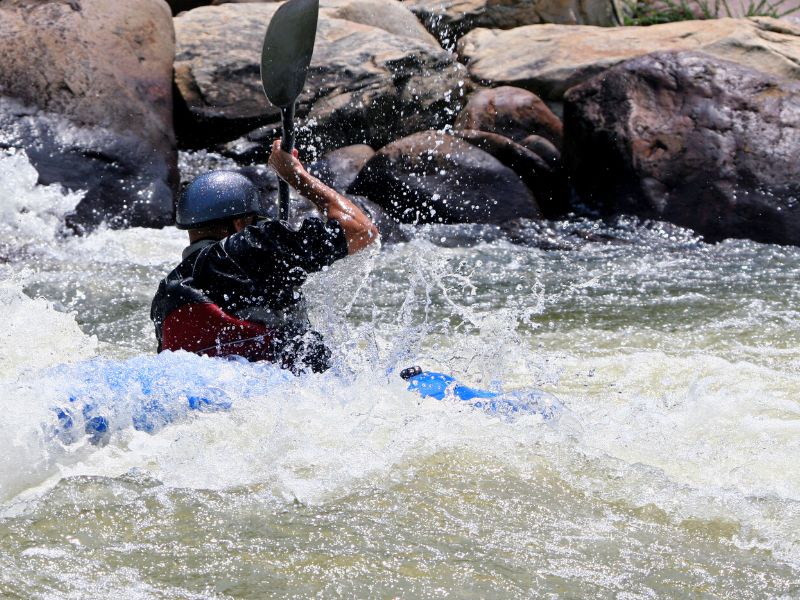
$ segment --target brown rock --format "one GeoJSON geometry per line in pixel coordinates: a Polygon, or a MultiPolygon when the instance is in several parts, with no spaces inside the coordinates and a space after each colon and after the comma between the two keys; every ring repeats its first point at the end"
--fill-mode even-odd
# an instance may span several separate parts
{"type": "Polygon", "coordinates": [[[76,226],[91,226],[108,219],[114,226],[167,224],[172,218],[172,188],[177,184],[176,153],[172,123],[172,67],[174,44],[171,14],[163,0],[73,0],[69,2],[44,2],[33,0],[16,0],[0,3],[0,35],[4,41],[4,51],[0,61],[0,128],[3,145],[25,148],[43,183],[58,182],[69,188],[88,190],[73,221],[76,226]]]}
{"type": "Polygon", "coordinates": [[[483,223],[498,224],[517,217],[537,218],[540,212],[532,193],[514,172],[488,153],[454,136],[432,131],[417,133],[397,141],[383,148],[366,164],[347,193],[364,196],[381,206],[398,221],[406,223],[483,223]]]}
{"type": "Polygon", "coordinates": [[[470,143],[488,153],[515,172],[533,193],[543,217],[550,218],[559,217],[569,212],[567,189],[560,164],[551,164],[531,150],[499,134],[475,130],[453,130],[452,135],[470,143]]]}
{"type": "Polygon", "coordinates": [[[572,24],[610,26],[619,24],[620,7],[617,0],[406,0],[405,4],[423,21],[431,32],[438,37],[445,47],[452,48],[460,37],[472,29],[484,28],[511,29],[527,25],[543,23],[572,24]]]}
{"type": "Polygon", "coordinates": [[[730,237],[747,238],[762,242],[800,245],[800,181],[797,176],[800,165],[800,83],[780,79],[701,53],[659,53],[629,61],[571,90],[566,96],[564,161],[581,198],[604,215],[624,213],[664,220],[693,229],[712,241],[730,237]]]}
{"type": "Polygon", "coordinates": [[[519,143],[523,146],[539,155],[543,159],[554,168],[561,163],[561,155],[559,151],[552,142],[540,136],[534,135],[529,135],[519,143]]]}
{"type": "Polygon", "coordinates": [[[455,121],[455,127],[461,129],[476,129],[500,134],[518,142],[533,134],[539,135],[553,142],[557,147],[561,146],[563,133],[561,121],[538,96],[524,89],[508,86],[481,90],[470,96],[466,105],[455,121]]]}
{"type": "Polygon", "coordinates": [[[328,153],[320,160],[308,166],[309,171],[328,185],[341,193],[345,192],[355,179],[359,171],[375,154],[375,150],[370,146],[363,144],[359,144],[338,149],[328,153]]]}
{"type": "Polygon", "coordinates": [[[475,29],[459,41],[459,56],[467,63],[471,77],[487,85],[512,85],[533,91],[545,99],[560,100],[566,90],[621,62],[656,51],[699,51],[780,77],[800,79],[800,28],[785,21],[766,18],[753,18],[679,22],[647,27],[606,28],[573,26],[535,25],[507,31],[475,29]]]}

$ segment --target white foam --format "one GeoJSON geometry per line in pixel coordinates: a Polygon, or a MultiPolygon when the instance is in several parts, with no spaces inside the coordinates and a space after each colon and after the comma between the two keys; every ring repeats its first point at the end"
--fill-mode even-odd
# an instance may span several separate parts
{"type": "Polygon", "coordinates": [[[83,196],[84,192],[67,192],[59,185],[42,186],[38,184],[38,173],[29,161],[25,151],[12,150],[0,150],[0,196],[3,200],[0,204],[0,229],[8,239],[4,240],[12,250],[17,250],[24,245],[50,240],[61,225],[64,215],[75,207],[83,196]]]}
{"type": "Polygon", "coordinates": [[[56,311],[50,303],[43,299],[32,299],[23,292],[19,280],[25,280],[24,272],[17,275],[9,275],[9,279],[0,282],[0,308],[4,316],[4,325],[0,330],[0,380],[25,371],[43,368],[92,356],[97,350],[97,339],[93,336],[88,336],[80,330],[73,315],[56,311]]]}

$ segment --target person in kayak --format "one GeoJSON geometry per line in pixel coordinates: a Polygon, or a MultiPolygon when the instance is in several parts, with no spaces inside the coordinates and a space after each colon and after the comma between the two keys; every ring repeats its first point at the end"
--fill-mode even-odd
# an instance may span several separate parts
{"type": "Polygon", "coordinates": [[[323,269],[337,260],[366,248],[379,239],[378,230],[365,213],[349,200],[308,173],[294,152],[290,154],[281,150],[279,140],[274,143],[268,163],[283,180],[316,205],[327,219],[308,218],[296,232],[281,221],[269,220],[256,222],[261,206],[258,190],[244,175],[230,171],[215,171],[198,176],[179,198],[176,213],[176,227],[188,230],[190,245],[183,251],[182,262],[161,281],[151,307],[159,350],[183,350],[207,356],[240,356],[252,361],[272,361],[296,373],[308,371],[321,372],[328,368],[330,355],[319,334],[311,330],[300,289],[309,274],[323,269]]]}

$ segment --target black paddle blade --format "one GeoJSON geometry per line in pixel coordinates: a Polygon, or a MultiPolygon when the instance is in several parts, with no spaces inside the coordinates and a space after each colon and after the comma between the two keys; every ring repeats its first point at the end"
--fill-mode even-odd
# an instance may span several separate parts
{"type": "Polygon", "coordinates": [[[293,104],[302,91],[313,52],[319,11],[319,0],[287,0],[275,13],[268,27],[263,44],[261,63],[261,73],[262,83],[266,96],[273,105],[283,108],[293,104]]]}

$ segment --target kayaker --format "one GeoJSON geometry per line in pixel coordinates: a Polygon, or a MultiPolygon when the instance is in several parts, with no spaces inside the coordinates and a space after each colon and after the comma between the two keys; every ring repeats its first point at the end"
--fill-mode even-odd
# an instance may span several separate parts
{"type": "Polygon", "coordinates": [[[282,152],[279,139],[273,145],[268,163],[282,179],[317,206],[327,219],[308,218],[296,232],[285,223],[274,220],[257,221],[261,206],[258,190],[244,175],[230,171],[216,171],[200,175],[187,188],[178,201],[175,221],[179,228],[188,230],[190,245],[183,251],[182,262],[161,281],[152,304],[151,317],[155,325],[159,351],[181,349],[208,356],[240,356],[252,361],[273,361],[296,373],[308,371],[319,372],[328,369],[330,354],[319,334],[311,330],[300,289],[309,273],[321,270],[335,261],[364,249],[378,240],[378,231],[367,215],[349,200],[308,173],[294,152],[282,152]]]}

